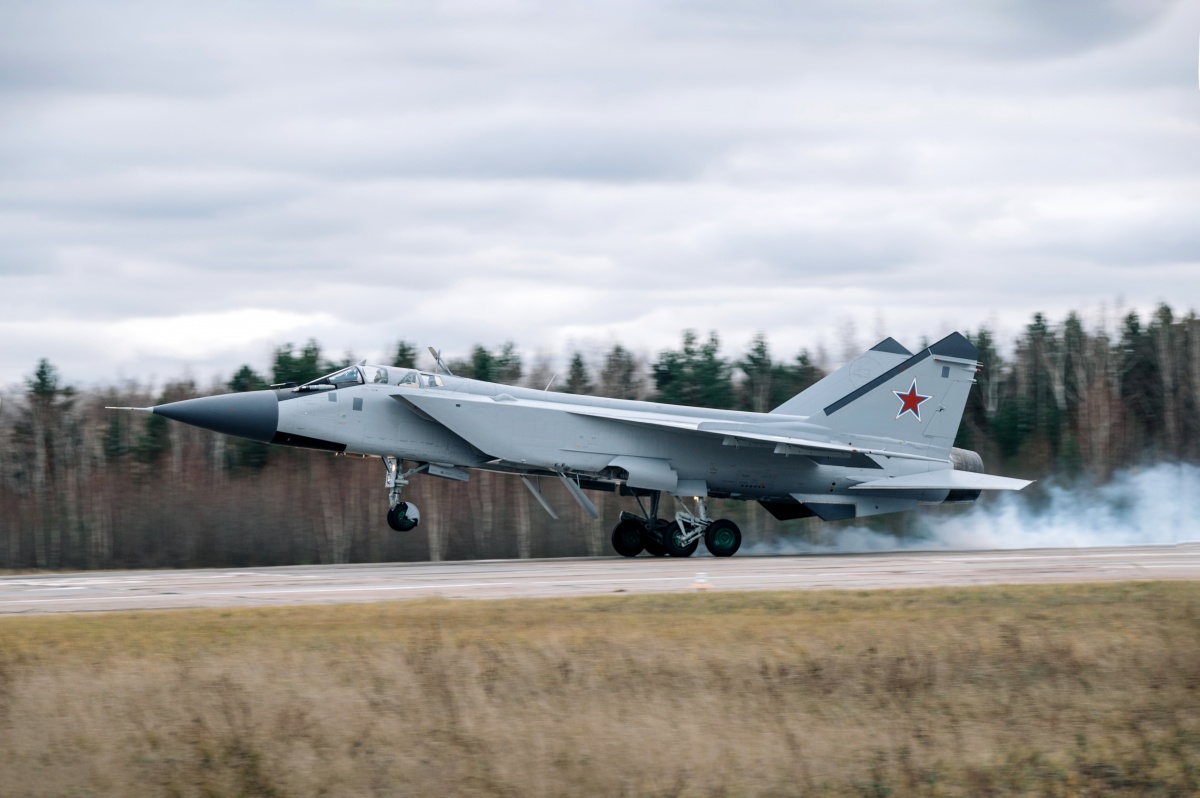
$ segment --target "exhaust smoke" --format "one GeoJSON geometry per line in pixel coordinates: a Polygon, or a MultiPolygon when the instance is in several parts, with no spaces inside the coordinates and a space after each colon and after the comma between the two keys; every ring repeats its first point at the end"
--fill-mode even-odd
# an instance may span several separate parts
{"type": "Polygon", "coordinates": [[[1040,492],[992,494],[966,509],[941,513],[916,511],[913,529],[900,536],[867,523],[859,525],[831,525],[820,529],[824,539],[817,543],[787,539],[743,547],[742,554],[761,556],[818,553],[878,552],[908,550],[962,550],[1059,548],[1171,544],[1200,541],[1200,467],[1189,464],[1161,464],[1118,472],[1110,482],[1096,486],[1045,484],[1040,492]]]}

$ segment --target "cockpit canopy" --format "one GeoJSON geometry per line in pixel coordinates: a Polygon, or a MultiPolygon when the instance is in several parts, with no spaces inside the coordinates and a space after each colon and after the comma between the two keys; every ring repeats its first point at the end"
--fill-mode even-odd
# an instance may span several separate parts
{"type": "Polygon", "coordinates": [[[292,390],[301,392],[339,389],[368,383],[384,385],[399,385],[426,388],[431,387],[443,387],[444,383],[440,375],[433,374],[400,367],[388,367],[362,364],[346,367],[335,372],[303,384],[292,390]]]}

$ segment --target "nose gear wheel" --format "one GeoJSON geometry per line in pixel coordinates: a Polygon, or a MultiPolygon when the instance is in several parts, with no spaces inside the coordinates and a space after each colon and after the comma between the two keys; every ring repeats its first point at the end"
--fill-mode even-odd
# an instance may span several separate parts
{"type": "Polygon", "coordinates": [[[406,502],[399,502],[387,512],[387,522],[394,531],[407,532],[416,528],[419,523],[419,511],[416,506],[406,502]]]}

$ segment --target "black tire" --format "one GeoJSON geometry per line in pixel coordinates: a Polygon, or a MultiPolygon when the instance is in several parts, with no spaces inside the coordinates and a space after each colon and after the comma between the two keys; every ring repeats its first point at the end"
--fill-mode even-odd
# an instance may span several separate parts
{"type": "Polygon", "coordinates": [[[619,522],[614,528],[612,534],[612,544],[617,553],[626,557],[635,557],[643,550],[642,527],[637,521],[626,519],[619,522]]]}
{"type": "Polygon", "coordinates": [[[698,538],[685,545],[681,545],[680,540],[685,536],[678,523],[672,523],[663,531],[663,543],[668,555],[675,557],[689,557],[697,550],[699,543],[698,538]]]}
{"type": "Polygon", "coordinates": [[[706,548],[714,557],[730,557],[740,548],[742,537],[740,530],[736,524],[726,519],[719,519],[712,522],[707,529],[704,536],[706,548]]]}
{"type": "Polygon", "coordinates": [[[393,530],[401,532],[407,532],[415,529],[419,522],[419,513],[415,513],[416,507],[412,507],[414,513],[409,515],[410,505],[405,502],[399,502],[396,506],[390,509],[387,515],[387,521],[389,525],[393,530]]]}
{"type": "Polygon", "coordinates": [[[655,526],[658,533],[658,537],[647,529],[643,529],[643,536],[642,540],[645,551],[649,554],[656,557],[662,557],[667,555],[667,551],[664,545],[660,541],[660,537],[666,533],[667,522],[660,520],[655,520],[655,526]]]}

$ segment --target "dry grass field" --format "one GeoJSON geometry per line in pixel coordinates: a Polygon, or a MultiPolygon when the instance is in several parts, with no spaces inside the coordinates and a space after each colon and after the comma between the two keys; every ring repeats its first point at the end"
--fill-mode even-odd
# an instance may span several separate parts
{"type": "Polygon", "coordinates": [[[0,794],[7,796],[161,795],[332,796],[478,796],[1107,795],[1186,796],[1200,793],[1200,583],[1125,583],[1106,585],[849,592],[729,593],[533,601],[434,601],[223,611],[167,611],[0,619],[0,794]]]}

